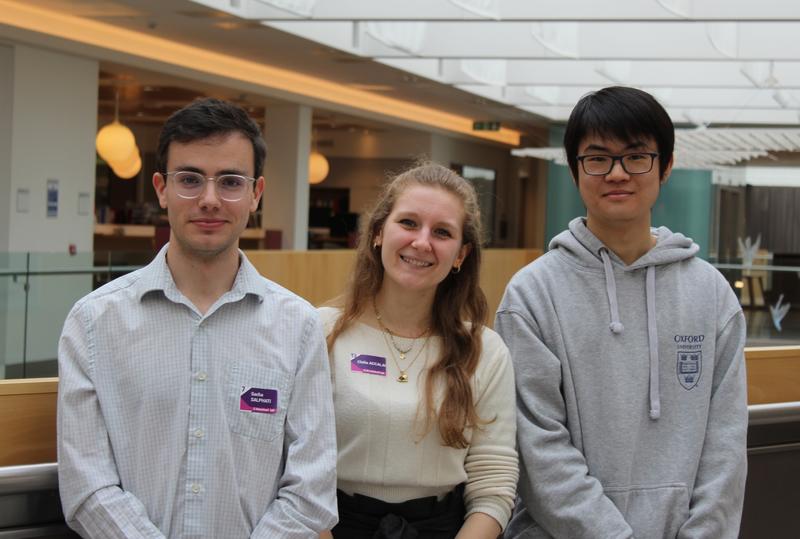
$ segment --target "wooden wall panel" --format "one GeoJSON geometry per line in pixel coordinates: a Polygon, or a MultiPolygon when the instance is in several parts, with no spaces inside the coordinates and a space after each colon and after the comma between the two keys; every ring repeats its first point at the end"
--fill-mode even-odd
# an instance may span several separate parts
{"type": "Polygon", "coordinates": [[[56,416],[57,378],[13,380],[0,380],[0,466],[56,462],[56,416]]]}
{"type": "Polygon", "coordinates": [[[748,387],[748,403],[753,404],[760,404],[782,402],[793,402],[800,401],[800,347],[785,346],[779,347],[750,348],[746,350],[748,387]]]}
{"type": "MultiPolygon", "coordinates": [[[[352,250],[321,250],[304,252],[274,251],[246,251],[247,256],[261,274],[303,297],[313,304],[318,306],[341,294],[350,276],[356,252],[352,250]]],[[[485,249],[483,253],[483,265],[481,275],[481,286],[486,295],[489,306],[489,325],[493,323],[494,314],[499,303],[506,285],[512,276],[521,268],[542,254],[538,249],[485,249]]]]}
{"type": "Polygon", "coordinates": [[[341,294],[344,285],[350,277],[355,251],[351,250],[289,251],[262,251],[246,251],[249,259],[261,274],[301,296],[314,305],[318,306],[341,294]]]}
{"type": "Polygon", "coordinates": [[[487,299],[488,307],[488,325],[492,327],[496,310],[501,300],[506,286],[515,273],[542,254],[542,250],[534,249],[487,249],[482,252],[483,258],[480,283],[487,299]]]}

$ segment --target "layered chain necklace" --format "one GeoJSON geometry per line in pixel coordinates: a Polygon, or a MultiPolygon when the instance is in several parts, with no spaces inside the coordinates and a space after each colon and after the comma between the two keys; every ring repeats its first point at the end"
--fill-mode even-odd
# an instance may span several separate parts
{"type": "Polygon", "coordinates": [[[386,343],[393,361],[400,373],[396,380],[401,383],[409,382],[408,371],[420,356],[425,348],[430,337],[430,328],[428,327],[416,337],[412,338],[411,344],[405,349],[400,346],[395,339],[394,333],[385,325],[375,302],[373,298],[373,307],[377,321],[382,331],[383,337],[386,343]],[[406,359],[408,353],[412,351],[416,343],[424,334],[426,337],[420,348],[405,368],[401,368],[400,364],[395,355],[395,350],[398,354],[401,361],[406,359]]]}

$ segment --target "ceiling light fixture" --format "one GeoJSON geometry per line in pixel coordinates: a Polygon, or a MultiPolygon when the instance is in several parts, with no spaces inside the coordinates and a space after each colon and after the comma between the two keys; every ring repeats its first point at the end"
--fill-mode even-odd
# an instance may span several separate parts
{"type": "Polygon", "coordinates": [[[308,165],[309,173],[308,182],[311,184],[318,184],[325,180],[329,172],[330,167],[328,161],[324,155],[323,155],[315,149],[309,154],[309,167],[308,165]]]}
{"type": "Polygon", "coordinates": [[[137,175],[141,169],[141,159],[134,135],[128,127],[119,122],[119,94],[117,90],[115,97],[115,106],[114,121],[102,127],[96,135],[96,150],[100,157],[107,162],[117,176],[124,179],[130,179],[137,175]]]}

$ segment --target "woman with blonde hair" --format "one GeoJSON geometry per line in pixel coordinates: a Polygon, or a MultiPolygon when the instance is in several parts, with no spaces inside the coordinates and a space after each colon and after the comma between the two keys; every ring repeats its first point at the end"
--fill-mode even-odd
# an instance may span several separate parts
{"type": "Polygon", "coordinates": [[[497,538],[510,517],[518,475],[513,374],[507,349],[497,334],[485,326],[487,303],[478,283],[481,258],[480,215],[475,191],[467,181],[445,167],[428,162],[400,174],[388,184],[373,211],[363,219],[353,278],[338,308],[322,307],[332,365],[338,449],[339,524],[331,531],[336,539],[497,538]]]}

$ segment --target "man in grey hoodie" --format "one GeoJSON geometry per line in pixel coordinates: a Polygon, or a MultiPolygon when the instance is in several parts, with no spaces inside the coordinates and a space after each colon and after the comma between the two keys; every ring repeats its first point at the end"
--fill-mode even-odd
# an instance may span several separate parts
{"type": "Polygon", "coordinates": [[[575,106],[566,128],[564,142],[570,169],[587,211],[586,218],[577,218],[550,243],[550,251],[516,274],[508,286],[494,325],[507,344],[514,360],[518,398],[518,439],[521,462],[519,496],[506,538],[737,538],[746,476],[746,384],[744,358],[745,324],[741,308],[727,281],[712,266],[695,256],[699,247],[687,238],[664,227],[651,228],[651,209],[673,165],[674,128],[667,113],[650,94],[632,88],[611,87],[587,95],[575,106]]]}

